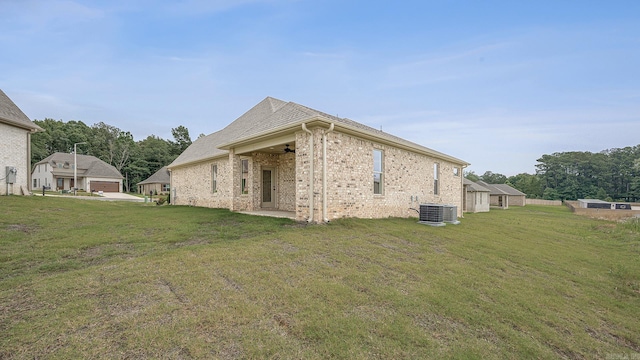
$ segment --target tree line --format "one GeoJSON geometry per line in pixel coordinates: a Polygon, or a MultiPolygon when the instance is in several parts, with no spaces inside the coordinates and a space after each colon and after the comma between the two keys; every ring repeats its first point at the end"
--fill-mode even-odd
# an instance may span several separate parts
{"type": "Polygon", "coordinates": [[[530,198],[538,198],[552,200],[572,200],[588,198],[612,201],[640,201],[640,145],[628,147],[609,149],[597,153],[573,151],[569,152],[560,152],[542,155],[537,161],[535,174],[522,173],[511,177],[489,171],[481,175],[470,172],[465,173],[465,177],[472,181],[482,180],[488,183],[500,184],[505,183],[525,193],[530,198]]]}
{"type": "Polygon", "coordinates": [[[124,184],[126,191],[136,191],[136,184],[146,179],[162,167],[168,165],[188,147],[192,142],[187,128],[181,125],[171,129],[173,140],[165,140],[152,134],[140,141],[135,141],[131,133],[102,122],[89,126],[81,121],[64,121],[47,118],[33,121],[46,131],[31,134],[31,160],[33,165],[55,152],[73,153],[75,143],[86,143],[77,146],[77,153],[94,156],[115,167],[126,179],[124,184]]]}

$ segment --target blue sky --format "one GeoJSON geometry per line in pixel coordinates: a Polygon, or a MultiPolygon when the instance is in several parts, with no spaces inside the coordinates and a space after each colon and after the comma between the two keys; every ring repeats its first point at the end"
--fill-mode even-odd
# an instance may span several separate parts
{"type": "Polygon", "coordinates": [[[598,151],[640,144],[640,1],[447,1],[219,0],[149,1],[0,0],[0,86],[31,119],[80,120],[90,125],[101,121],[133,133],[136,141],[152,134],[171,140],[170,129],[184,124],[193,138],[219,130],[267,96],[295,102],[332,114],[349,118],[470,162],[469,169],[479,174],[489,171],[510,175],[523,172],[534,173],[536,161],[543,154],[566,151],[598,151]]]}

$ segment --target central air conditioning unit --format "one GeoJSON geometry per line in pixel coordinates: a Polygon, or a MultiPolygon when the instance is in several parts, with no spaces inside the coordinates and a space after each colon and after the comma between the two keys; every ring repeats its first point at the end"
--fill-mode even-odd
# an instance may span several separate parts
{"type": "Polygon", "coordinates": [[[438,204],[420,204],[419,213],[419,223],[434,226],[445,226],[444,219],[444,205],[438,204]]]}
{"type": "Polygon", "coordinates": [[[444,222],[457,225],[461,223],[458,221],[457,214],[457,206],[451,205],[444,205],[444,222]]]}

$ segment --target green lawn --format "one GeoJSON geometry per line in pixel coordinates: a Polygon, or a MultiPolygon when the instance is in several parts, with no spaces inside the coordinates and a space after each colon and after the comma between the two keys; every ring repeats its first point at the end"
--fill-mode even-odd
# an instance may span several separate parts
{"type": "Polygon", "coordinates": [[[442,358],[487,359],[563,358],[640,359],[640,226],[636,223],[619,224],[576,216],[563,207],[531,206],[466,215],[461,224],[436,228],[419,224],[413,219],[360,220],[348,219],[312,227],[287,220],[244,215],[213,209],[44,197],[0,197],[0,359],[143,358],[187,359],[191,358],[362,359],[442,358]]]}

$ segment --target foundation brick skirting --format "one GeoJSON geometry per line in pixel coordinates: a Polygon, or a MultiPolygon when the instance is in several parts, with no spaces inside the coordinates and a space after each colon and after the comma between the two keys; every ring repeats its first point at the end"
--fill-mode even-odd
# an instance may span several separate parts
{"type": "MultiPolygon", "coordinates": [[[[329,220],[347,217],[372,218],[401,217],[415,217],[418,213],[408,208],[417,208],[420,203],[452,204],[458,206],[458,217],[462,214],[462,189],[461,168],[455,176],[453,168],[461,166],[446,161],[338,132],[327,133],[327,216],[329,220]],[[383,195],[373,195],[373,149],[383,150],[383,195]],[[439,163],[439,194],[434,194],[434,163],[439,163]]],[[[303,221],[309,219],[310,163],[310,134],[300,130],[295,137],[295,153],[276,154],[260,152],[237,155],[231,149],[229,156],[173,168],[171,173],[172,203],[179,205],[190,205],[230,209],[236,211],[248,211],[259,210],[261,205],[262,167],[274,168],[276,172],[276,210],[296,211],[296,220],[303,221]],[[249,159],[249,194],[241,194],[241,159],[249,159]],[[217,193],[211,192],[211,167],[215,163],[217,167],[217,193]]],[[[313,216],[315,222],[323,221],[323,136],[327,129],[319,127],[311,129],[314,137],[313,216]]]]}

